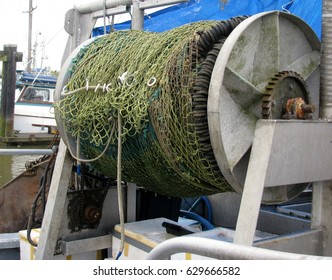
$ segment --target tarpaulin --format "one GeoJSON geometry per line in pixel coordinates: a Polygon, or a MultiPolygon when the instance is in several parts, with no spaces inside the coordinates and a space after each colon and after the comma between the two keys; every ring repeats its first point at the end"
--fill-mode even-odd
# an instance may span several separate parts
{"type": "MultiPolygon", "coordinates": [[[[307,23],[316,33],[319,38],[321,37],[322,0],[230,0],[226,1],[218,0],[189,0],[188,2],[175,5],[145,16],[144,25],[144,30],[158,32],[164,31],[192,22],[204,20],[222,20],[231,18],[237,16],[252,15],[267,11],[279,10],[293,14],[299,17],[307,23]]],[[[131,21],[126,22],[114,25],[116,30],[130,29],[131,21]]],[[[93,29],[93,36],[95,36],[103,34],[103,27],[93,29]]]]}

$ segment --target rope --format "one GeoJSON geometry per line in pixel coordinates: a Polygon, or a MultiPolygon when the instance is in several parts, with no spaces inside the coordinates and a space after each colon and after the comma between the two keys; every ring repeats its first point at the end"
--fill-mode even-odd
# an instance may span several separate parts
{"type": "Polygon", "coordinates": [[[124,249],[125,241],[125,232],[124,223],[125,223],[124,212],[123,197],[122,190],[121,171],[122,165],[121,167],[122,153],[122,145],[121,141],[122,127],[122,121],[121,116],[119,111],[118,118],[118,141],[117,162],[117,187],[118,195],[119,215],[120,219],[121,235],[120,247],[119,252],[116,259],[119,259],[124,249]]]}

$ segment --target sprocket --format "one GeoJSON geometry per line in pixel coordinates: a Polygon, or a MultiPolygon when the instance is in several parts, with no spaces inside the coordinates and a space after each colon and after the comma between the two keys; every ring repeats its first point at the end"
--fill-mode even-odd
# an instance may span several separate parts
{"type": "Polygon", "coordinates": [[[262,104],[262,119],[281,119],[285,111],[285,105],[289,99],[298,98],[302,98],[308,105],[309,101],[309,92],[305,82],[301,75],[296,72],[292,71],[281,71],[274,75],[269,82],[263,95],[262,104]]]}

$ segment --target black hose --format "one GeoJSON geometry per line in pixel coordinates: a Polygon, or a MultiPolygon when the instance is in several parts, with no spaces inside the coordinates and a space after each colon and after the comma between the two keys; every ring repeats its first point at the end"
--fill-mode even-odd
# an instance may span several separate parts
{"type": "Polygon", "coordinates": [[[219,22],[211,28],[203,32],[197,42],[199,55],[203,61],[194,84],[193,92],[191,94],[192,99],[193,121],[193,126],[194,126],[198,136],[198,140],[203,154],[214,172],[221,172],[215,158],[210,139],[208,124],[207,111],[208,94],[212,72],[217,58],[222,47],[225,41],[232,31],[244,20],[249,17],[245,16],[242,16],[219,22]]]}

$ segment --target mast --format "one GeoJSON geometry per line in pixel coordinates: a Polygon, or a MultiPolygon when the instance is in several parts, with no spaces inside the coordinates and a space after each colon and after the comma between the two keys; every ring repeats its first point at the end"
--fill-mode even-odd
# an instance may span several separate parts
{"type": "Polygon", "coordinates": [[[29,0],[29,11],[28,9],[29,16],[28,33],[28,59],[27,68],[27,72],[31,72],[32,54],[32,20],[33,12],[36,8],[33,7],[33,0],[29,0]]]}

